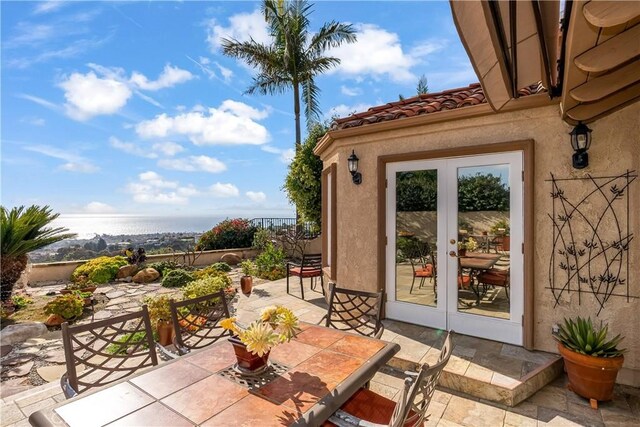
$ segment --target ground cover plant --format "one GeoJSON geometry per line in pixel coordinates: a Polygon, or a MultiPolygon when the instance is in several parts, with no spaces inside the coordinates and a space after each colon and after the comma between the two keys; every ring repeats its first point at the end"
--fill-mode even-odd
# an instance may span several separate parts
{"type": "Polygon", "coordinates": [[[86,280],[88,280],[94,283],[103,284],[114,280],[120,267],[128,264],[127,260],[121,256],[109,257],[103,256],[88,261],[75,269],[71,276],[71,280],[75,282],[86,280]]]}
{"type": "Polygon", "coordinates": [[[255,263],[257,273],[257,277],[268,280],[277,280],[286,276],[285,255],[283,250],[272,243],[268,243],[264,251],[257,256],[254,261],[255,263]]]}
{"type": "Polygon", "coordinates": [[[194,280],[195,280],[194,275],[187,271],[183,269],[176,269],[168,271],[163,277],[162,280],[162,286],[170,288],[181,287],[194,280]]]}

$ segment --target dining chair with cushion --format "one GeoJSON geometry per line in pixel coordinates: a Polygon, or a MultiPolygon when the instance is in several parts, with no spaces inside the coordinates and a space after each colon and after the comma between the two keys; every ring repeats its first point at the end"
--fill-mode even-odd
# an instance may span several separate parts
{"type": "Polygon", "coordinates": [[[436,267],[435,258],[431,252],[427,257],[413,258],[409,258],[413,272],[413,277],[410,289],[410,295],[412,292],[415,284],[416,278],[420,279],[418,288],[422,288],[427,278],[434,284],[434,294],[437,290],[436,275],[436,267]]]}
{"type": "Polygon", "coordinates": [[[334,426],[343,427],[383,427],[422,426],[428,419],[427,412],[437,384],[442,371],[448,362],[453,350],[452,334],[454,334],[452,330],[446,336],[437,362],[432,366],[423,363],[417,372],[405,372],[408,376],[404,382],[404,386],[400,394],[399,400],[395,402],[368,389],[360,389],[337,411],[324,423],[324,427],[334,426]]]}
{"type": "Polygon", "coordinates": [[[220,326],[220,321],[230,317],[224,290],[215,293],[196,298],[184,300],[178,302],[171,300],[170,306],[172,321],[175,333],[173,343],[181,356],[193,350],[203,348],[216,342],[225,336],[231,336],[231,333],[220,326]]]}
{"type": "Polygon", "coordinates": [[[322,254],[303,254],[300,263],[292,262],[288,262],[286,265],[286,275],[287,293],[289,293],[289,280],[290,276],[294,276],[299,277],[300,286],[302,299],[304,299],[304,295],[303,278],[311,278],[311,289],[314,290],[316,285],[315,279],[319,277],[320,279],[320,283],[323,295],[325,294],[322,267],[322,254]]]}
{"type": "Polygon", "coordinates": [[[105,386],[121,379],[141,369],[157,365],[158,359],[147,307],[145,304],[141,311],[94,322],[85,325],[71,326],[66,322],[62,324],[62,336],[65,354],[67,372],[61,377],[61,387],[66,397],[71,398],[92,388],[105,386]]]}
{"type": "Polygon", "coordinates": [[[354,332],[366,336],[380,338],[385,328],[381,321],[383,292],[374,293],[347,289],[338,287],[333,283],[329,283],[329,304],[327,314],[320,320],[319,324],[324,323],[325,326],[348,332],[354,332]]]}
{"type": "Polygon", "coordinates": [[[510,269],[504,270],[493,268],[481,272],[475,277],[479,284],[486,286],[493,286],[502,287],[505,289],[507,300],[508,302],[510,299],[509,291],[510,289],[510,269]]]}

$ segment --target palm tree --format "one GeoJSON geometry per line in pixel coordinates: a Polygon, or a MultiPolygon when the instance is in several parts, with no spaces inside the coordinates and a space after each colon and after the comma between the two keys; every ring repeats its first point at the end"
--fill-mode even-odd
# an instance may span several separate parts
{"type": "Polygon", "coordinates": [[[337,58],[322,55],[328,48],[340,46],[344,42],[351,43],[356,41],[355,32],[351,25],[344,24],[333,21],[324,24],[316,34],[310,36],[308,31],[311,6],[306,0],[287,1],[283,0],[264,0],[262,8],[273,41],[269,46],[252,40],[241,42],[235,39],[223,39],[221,43],[224,54],[245,61],[248,65],[257,69],[258,73],[253,79],[252,85],[245,92],[249,94],[258,93],[265,95],[280,94],[293,87],[296,134],[296,150],[300,147],[301,141],[300,118],[300,95],[301,89],[305,108],[308,129],[319,119],[321,113],[319,108],[318,97],[320,91],[315,82],[315,77],[338,65],[341,61],[337,58]]]}
{"type": "Polygon", "coordinates": [[[26,267],[28,259],[27,254],[40,248],[67,238],[75,237],[74,233],[64,233],[69,230],[63,227],[53,228],[43,228],[60,215],[52,214],[49,206],[41,207],[34,205],[25,210],[23,206],[11,209],[9,213],[5,207],[0,207],[1,212],[0,225],[0,268],[1,272],[0,285],[0,300],[4,303],[10,302],[13,287],[26,267]]]}

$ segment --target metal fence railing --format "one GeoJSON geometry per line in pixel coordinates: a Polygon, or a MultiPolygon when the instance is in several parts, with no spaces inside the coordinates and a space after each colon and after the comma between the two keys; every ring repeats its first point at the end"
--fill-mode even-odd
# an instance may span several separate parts
{"type": "Polygon", "coordinates": [[[313,224],[309,222],[305,222],[297,223],[295,218],[254,218],[249,221],[251,225],[259,228],[268,230],[275,233],[281,233],[294,231],[298,233],[303,233],[304,237],[310,239],[317,237],[320,233],[313,224]]]}

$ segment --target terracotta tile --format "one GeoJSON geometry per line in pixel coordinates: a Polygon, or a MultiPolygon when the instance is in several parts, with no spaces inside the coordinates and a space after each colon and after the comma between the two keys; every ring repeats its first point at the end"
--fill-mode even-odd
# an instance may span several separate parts
{"type": "Polygon", "coordinates": [[[87,396],[55,409],[55,412],[61,416],[67,424],[71,427],[77,426],[82,427],[101,426],[131,413],[153,402],[154,398],[144,393],[132,385],[125,382],[87,396]]]}
{"type": "Polygon", "coordinates": [[[257,395],[265,398],[279,405],[283,405],[300,412],[305,412],[324,396],[330,393],[337,383],[327,383],[319,377],[303,371],[294,370],[284,374],[279,378],[253,392],[257,395]]]}
{"type": "Polygon", "coordinates": [[[165,398],[161,402],[190,420],[195,423],[199,424],[237,402],[248,394],[248,390],[243,387],[224,378],[218,375],[213,375],[165,398]]]}
{"type": "Polygon", "coordinates": [[[193,424],[175,412],[160,403],[156,402],[118,420],[108,425],[110,427],[152,426],[192,427],[193,424]]]}
{"type": "Polygon", "coordinates": [[[320,348],[316,347],[293,340],[291,342],[279,345],[272,349],[269,357],[289,367],[294,367],[320,351],[320,348]]]}
{"type": "Polygon", "coordinates": [[[346,335],[342,332],[327,328],[315,326],[311,326],[306,330],[299,334],[296,339],[300,342],[322,348],[327,348],[345,336],[346,335]]]}
{"type": "Polygon", "coordinates": [[[212,374],[206,370],[188,363],[183,360],[179,361],[152,371],[130,380],[134,384],[142,389],[149,394],[159,399],[203,379],[212,374]]]}
{"type": "Polygon", "coordinates": [[[338,384],[359,368],[365,363],[364,359],[356,358],[327,350],[324,350],[311,357],[296,367],[297,371],[303,372],[318,376],[325,382],[338,384]]]}
{"type": "Polygon", "coordinates": [[[292,410],[291,408],[277,405],[259,396],[249,395],[237,403],[203,423],[201,427],[216,427],[223,426],[246,427],[269,427],[288,426],[298,419],[302,414],[298,411],[292,410]]]}
{"type": "Polygon", "coordinates": [[[226,341],[210,348],[185,357],[185,360],[192,364],[196,365],[209,371],[214,373],[233,365],[237,360],[231,343],[226,341]]]}
{"type": "Polygon", "coordinates": [[[367,359],[374,355],[385,346],[385,343],[354,335],[346,336],[329,347],[330,350],[356,357],[367,359]]]}

